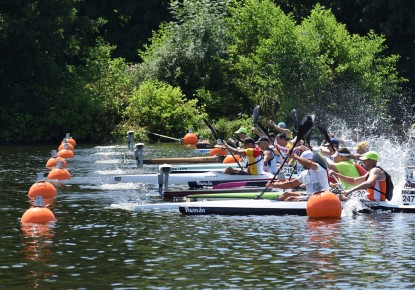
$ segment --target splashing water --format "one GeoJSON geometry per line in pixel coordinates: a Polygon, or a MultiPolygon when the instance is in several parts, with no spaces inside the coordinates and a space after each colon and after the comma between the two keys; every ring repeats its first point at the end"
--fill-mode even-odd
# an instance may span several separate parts
{"type": "MultiPolygon", "coordinates": [[[[392,180],[394,184],[394,192],[393,201],[397,202],[401,201],[401,190],[404,188],[407,181],[408,168],[412,168],[415,164],[415,155],[413,150],[415,141],[413,131],[408,131],[403,137],[394,135],[393,133],[374,136],[364,134],[360,135],[356,135],[353,129],[348,128],[345,122],[338,118],[333,118],[335,121],[331,127],[329,127],[329,131],[335,134],[335,136],[341,140],[348,140],[353,139],[354,142],[366,141],[370,144],[370,149],[378,152],[381,157],[378,163],[378,165],[387,171],[392,176],[392,180]]],[[[376,122],[373,124],[368,124],[368,127],[375,126],[376,122]]]]}

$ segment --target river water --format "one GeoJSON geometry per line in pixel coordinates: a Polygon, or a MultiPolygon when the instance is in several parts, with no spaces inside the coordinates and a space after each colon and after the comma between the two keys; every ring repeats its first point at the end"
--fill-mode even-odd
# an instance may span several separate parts
{"type": "MultiPolygon", "coordinates": [[[[78,144],[75,150],[75,158],[67,161],[72,180],[54,184],[58,190],[57,199],[48,202],[58,221],[48,226],[21,226],[20,217],[31,206],[27,194],[39,171],[49,172],[44,167],[54,146],[26,146],[0,147],[1,231],[0,288],[9,289],[125,289],[266,289],[285,288],[336,289],[415,288],[415,262],[413,251],[415,236],[415,214],[380,213],[365,215],[346,215],[334,220],[317,220],[296,216],[250,216],[240,217],[218,216],[197,216],[187,217],[174,210],[143,211],[137,212],[110,206],[116,204],[136,204],[142,202],[160,202],[156,185],[124,184],[107,184],[106,179],[112,175],[139,172],[155,172],[158,166],[146,166],[139,170],[135,167],[132,153],[123,145],[99,146],[78,144]]],[[[189,155],[189,150],[177,144],[157,144],[145,146],[145,158],[189,155]]]]}

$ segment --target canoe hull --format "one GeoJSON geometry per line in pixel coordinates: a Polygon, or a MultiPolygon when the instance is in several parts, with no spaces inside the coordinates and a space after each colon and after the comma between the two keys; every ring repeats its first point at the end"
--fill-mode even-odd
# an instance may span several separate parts
{"type": "Polygon", "coordinates": [[[191,163],[219,163],[223,162],[224,158],[224,156],[218,156],[214,155],[216,156],[195,157],[172,158],[161,158],[145,159],[143,160],[143,164],[166,164],[164,163],[170,164],[191,163]]]}
{"type": "MultiPolygon", "coordinates": [[[[170,174],[168,178],[168,184],[183,185],[188,185],[190,180],[196,180],[203,184],[213,184],[214,181],[218,183],[227,181],[253,180],[270,178],[270,175],[231,175],[218,172],[205,172],[203,173],[182,173],[170,174]]],[[[138,183],[159,184],[159,174],[143,174],[141,175],[123,175],[110,177],[107,182],[113,184],[116,183],[138,183]]]]}

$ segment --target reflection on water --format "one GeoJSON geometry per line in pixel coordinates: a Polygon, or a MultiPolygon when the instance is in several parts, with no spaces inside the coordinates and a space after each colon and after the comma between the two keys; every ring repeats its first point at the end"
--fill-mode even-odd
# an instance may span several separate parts
{"type": "MultiPolygon", "coordinates": [[[[8,147],[0,151],[0,188],[2,195],[0,209],[2,213],[1,236],[2,259],[0,263],[2,287],[30,289],[93,289],[100,287],[120,289],[222,288],[243,289],[264,289],[287,288],[311,289],[330,288],[414,288],[415,284],[413,250],[415,215],[405,214],[375,213],[368,215],[353,215],[352,211],[344,213],[341,219],[317,220],[294,216],[252,216],[238,217],[216,216],[181,216],[176,210],[135,212],[130,210],[109,208],[110,204],[133,204],[150,201],[160,201],[157,185],[131,184],[106,184],[107,178],[115,172],[155,172],[157,167],[136,168],[132,154],[123,145],[105,146],[77,146],[75,158],[67,163],[73,179],[56,184],[58,195],[50,206],[57,219],[56,223],[46,226],[21,226],[20,217],[31,204],[26,193],[36,179],[37,172],[43,171],[51,148],[45,147],[8,147]]],[[[185,156],[190,152],[179,145],[153,145],[146,148],[145,156],[185,156]]]]}

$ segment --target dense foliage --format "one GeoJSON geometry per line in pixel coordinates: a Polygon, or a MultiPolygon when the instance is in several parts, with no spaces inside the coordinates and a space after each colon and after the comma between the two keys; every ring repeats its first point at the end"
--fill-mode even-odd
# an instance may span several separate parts
{"type": "Polygon", "coordinates": [[[321,5],[311,1],[275,1],[280,7],[270,0],[247,0],[241,1],[219,0],[157,1],[93,1],[75,0],[13,1],[7,0],[0,3],[0,135],[0,143],[23,142],[42,142],[61,139],[66,132],[86,141],[107,141],[115,137],[124,137],[125,131],[132,129],[139,131],[151,130],[176,136],[183,135],[188,127],[204,127],[201,117],[215,119],[225,134],[230,134],[238,125],[247,124],[252,108],[261,103],[262,116],[270,116],[275,101],[281,101],[280,118],[286,118],[290,109],[295,108],[302,114],[314,112],[323,119],[329,113],[340,115],[354,125],[369,113],[388,116],[397,124],[404,121],[398,105],[409,107],[415,104],[412,92],[405,102],[401,101],[406,84],[402,76],[410,77],[409,87],[415,82],[410,69],[415,59],[413,43],[405,38],[413,39],[415,28],[414,4],[402,0],[394,1],[395,5],[385,1],[320,1],[321,5]],[[402,58],[390,53],[402,53],[402,58]],[[226,120],[234,121],[226,126],[226,120]]]}

